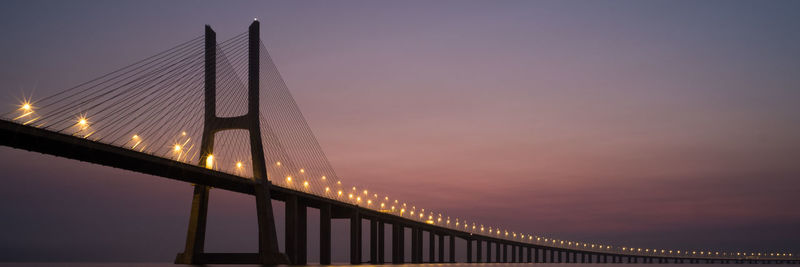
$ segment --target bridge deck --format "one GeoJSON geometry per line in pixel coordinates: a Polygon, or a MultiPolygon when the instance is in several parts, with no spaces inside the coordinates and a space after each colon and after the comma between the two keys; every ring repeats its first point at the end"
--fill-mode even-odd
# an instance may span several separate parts
{"type": "MultiPolygon", "coordinates": [[[[196,166],[107,144],[4,120],[0,120],[0,145],[83,161],[191,183],[205,185],[220,189],[253,195],[255,181],[245,178],[196,166]]],[[[509,245],[598,255],[644,257],[664,259],[686,259],[747,260],[747,257],[732,257],[677,255],[654,255],[628,254],[609,251],[586,250],[578,248],[569,248],[516,241],[458,230],[414,220],[392,214],[381,212],[292,189],[276,186],[270,186],[272,199],[285,201],[288,197],[299,197],[305,206],[319,208],[330,205],[333,218],[350,218],[354,211],[358,212],[360,218],[377,220],[388,223],[399,222],[405,227],[410,227],[469,240],[479,240],[509,245]]],[[[797,260],[794,256],[783,260],[797,260]]],[[[762,259],[757,260],[779,260],[779,258],[762,259]]]]}

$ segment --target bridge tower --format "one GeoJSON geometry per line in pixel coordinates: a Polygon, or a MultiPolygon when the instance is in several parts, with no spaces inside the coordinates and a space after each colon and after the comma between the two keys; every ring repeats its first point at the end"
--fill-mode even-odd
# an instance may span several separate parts
{"type": "Polygon", "coordinates": [[[190,219],[188,227],[185,251],[177,255],[175,263],[184,264],[231,263],[266,264],[290,264],[286,255],[279,252],[269,189],[271,184],[268,180],[260,129],[259,110],[259,65],[260,29],[258,20],[249,25],[248,48],[248,106],[246,114],[238,117],[216,117],[216,35],[209,25],[205,25],[205,107],[204,126],[201,143],[201,155],[199,159],[199,165],[204,167],[211,168],[208,164],[213,164],[214,134],[226,130],[242,129],[247,130],[249,134],[253,173],[253,178],[256,182],[254,190],[256,199],[258,230],[259,250],[257,254],[251,253],[204,253],[204,245],[210,186],[194,185],[194,189],[190,219]]]}

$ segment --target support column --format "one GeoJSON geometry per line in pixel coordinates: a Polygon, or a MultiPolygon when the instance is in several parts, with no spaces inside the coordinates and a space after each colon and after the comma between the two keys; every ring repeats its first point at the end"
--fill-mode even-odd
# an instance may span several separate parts
{"type": "Polygon", "coordinates": [[[513,263],[517,262],[517,247],[514,245],[510,245],[511,247],[511,262],[513,263]]]}
{"type": "Polygon", "coordinates": [[[527,253],[526,261],[527,263],[531,263],[533,262],[532,259],[532,248],[530,247],[526,247],[527,253]]]}
{"type": "Polygon", "coordinates": [[[299,256],[298,248],[299,236],[298,238],[299,218],[299,213],[298,215],[299,207],[298,200],[296,195],[288,195],[285,201],[285,251],[287,256],[292,264],[299,264],[298,261],[299,256]]]}
{"type": "Polygon", "coordinates": [[[209,193],[210,187],[199,185],[195,185],[194,190],[186,241],[184,252],[177,255],[175,262],[177,264],[195,264],[200,263],[197,257],[204,253],[204,246],[207,217],[209,193]]]}
{"type": "Polygon", "coordinates": [[[434,232],[433,231],[429,231],[429,254],[428,252],[429,258],[429,262],[432,263],[436,262],[435,247],[436,240],[436,236],[434,232]]]}
{"type": "Polygon", "coordinates": [[[488,240],[486,242],[486,258],[485,262],[487,263],[491,263],[492,261],[492,242],[488,240]]]}
{"type": "Polygon", "coordinates": [[[354,208],[351,212],[350,225],[350,263],[353,265],[361,264],[362,260],[361,253],[362,249],[361,232],[362,232],[361,225],[361,218],[358,210],[354,208]]]}
{"type": "Polygon", "coordinates": [[[378,245],[377,249],[378,251],[378,264],[384,264],[385,262],[385,226],[384,222],[380,221],[378,221],[378,245]]]}
{"type": "Polygon", "coordinates": [[[483,241],[479,239],[477,239],[476,242],[476,262],[478,263],[482,263],[483,261],[482,255],[483,253],[482,245],[483,241]]]}
{"type": "Polygon", "coordinates": [[[370,263],[374,265],[374,264],[378,264],[378,224],[379,222],[375,219],[371,219],[370,222],[370,263]]]}
{"type": "Polygon", "coordinates": [[[455,249],[456,245],[455,244],[455,238],[457,238],[453,235],[450,235],[449,238],[449,255],[450,263],[454,263],[456,262],[455,249]]]}
{"type": "Polygon", "coordinates": [[[504,243],[502,243],[502,262],[504,263],[508,262],[507,247],[508,246],[504,243]]]}
{"type": "Polygon", "coordinates": [[[468,238],[465,238],[467,246],[466,256],[467,260],[467,263],[471,263],[473,262],[472,253],[472,240],[468,238]]]}
{"type": "Polygon", "coordinates": [[[533,262],[536,263],[541,263],[542,261],[540,260],[539,251],[541,250],[536,247],[535,246],[532,250],[533,256],[533,262]]]}
{"type": "Polygon", "coordinates": [[[331,265],[331,204],[323,204],[320,208],[320,265],[331,265]]]}
{"type": "Polygon", "coordinates": [[[496,261],[494,262],[502,262],[501,248],[502,244],[503,243],[498,242],[495,242],[496,252],[496,261]]]}
{"type": "Polygon", "coordinates": [[[394,222],[392,226],[392,250],[393,254],[392,261],[393,264],[404,264],[404,227],[398,222],[394,222]]]}
{"type": "Polygon", "coordinates": [[[441,234],[441,232],[438,236],[438,255],[437,262],[441,263],[445,262],[444,254],[445,250],[444,239],[444,234],[441,234]]]}
{"type": "Polygon", "coordinates": [[[411,251],[410,259],[411,257],[410,263],[417,264],[423,262],[423,250],[422,246],[423,246],[422,236],[419,229],[412,226],[410,226],[411,237],[410,242],[411,242],[410,247],[410,253],[411,251]]]}

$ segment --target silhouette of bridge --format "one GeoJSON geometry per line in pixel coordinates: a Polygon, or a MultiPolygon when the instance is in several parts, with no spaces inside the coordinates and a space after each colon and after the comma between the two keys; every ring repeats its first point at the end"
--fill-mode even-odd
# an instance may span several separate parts
{"type": "Polygon", "coordinates": [[[563,240],[508,230],[448,216],[361,188],[345,186],[331,166],[309,128],[259,37],[259,21],[254,21],[248,31],[218,44],[212,27],[206,26],[204,35],[90,81],[41,99],[24,99],[17,110],[4,114],[0,123],[0,144],[8,146],[172,179],[195,184],[185,247],[174,263],[193,264],[214,263],[307,264],[307,207],[320,210],[320,264],[331,264],[331,220],[349,219],[350,263],[362,264],[362,220],[369,220],[369,264],[406,263],[405,243],[410,241],[410,262],[456,262],[456,240],[466,241],[466,262],[635,263],[800,263],[800,257],[787,253],[639,248],[596,243],[563,240]],[[204,250],[208,201],[211,187],[255,196],[258,226],[258,251],[251,253],[209,253],[204,250]],[[271,203],[273,199],[285,202],[285,251],[279,251],[271,203]],[[391,227],[391,259],[385,259],[385,226],[391,227]],[[423,249],[425,232],[429,242],[426,261],[423,249]],[[408,228],[412,234],[410,240],[405,240],[408,228]]]}

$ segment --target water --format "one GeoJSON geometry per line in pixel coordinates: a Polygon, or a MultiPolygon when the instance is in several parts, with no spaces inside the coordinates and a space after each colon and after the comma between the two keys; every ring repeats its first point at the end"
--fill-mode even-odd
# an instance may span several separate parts
{"type": "MultiPolygon", "coordinates": [[[[551,267],[589,266],[598,264],[582,264],[560,263],[443,263],[439,264],[413,264],[393,265],[389,264],[383,265],[371,265],[367,264],[357,265],[360,267],[373,267],[377,266],[400,267],[434,267],[438,266],[445,267],[515,267],[524,266],[551,267]]],[[[0,267],[56,267],[99,267],[103,266],[118,267],[167,267],[186,266],[184,265],[178,265],[171,263],[81,263],[74,263],[50,262],[44,263],[27,262],[23,263],[0,263],[0,267]]],[[[614,267],[661,266],[665,267],[670,266],[682,266],[686,267],[687,264],[601,264],[605,267],[614,267]]],[[[710,265],[719,266],[722,264],[691,264],[692,267],[712,266],[710,265]]],[[[260,266],[258,265],[203,265],[206,266],[260,266]]],[[[753,266],[753,264],[726,264],[723,266],[735,266],[742,265],[753,266]]],[[[356,266],[347,264],[341,264],[339,265],[329,265],[332,266],[356,266]]],[[[321,266],[319,265],[306,265],[309,266],[321,266]]]]}

